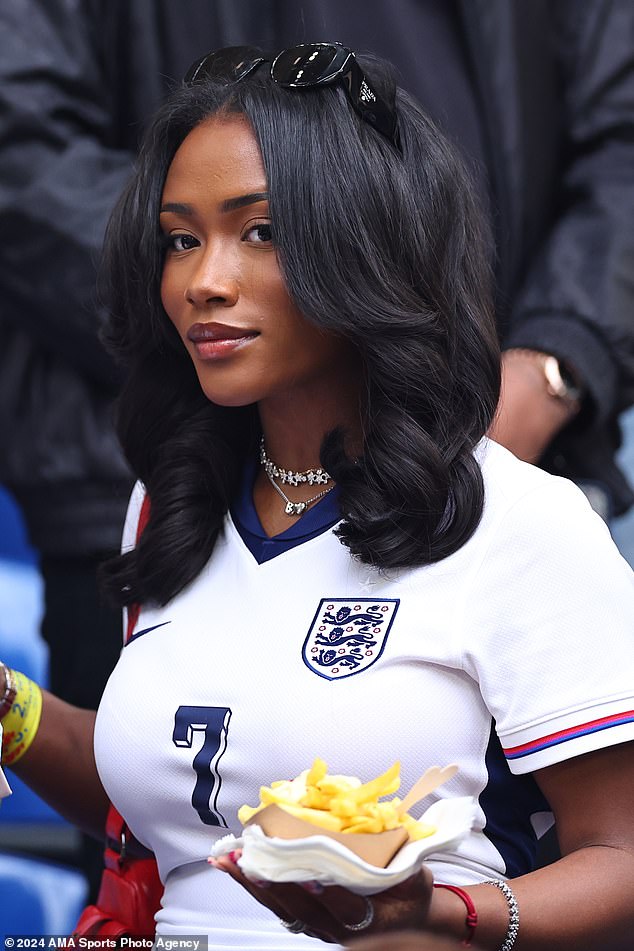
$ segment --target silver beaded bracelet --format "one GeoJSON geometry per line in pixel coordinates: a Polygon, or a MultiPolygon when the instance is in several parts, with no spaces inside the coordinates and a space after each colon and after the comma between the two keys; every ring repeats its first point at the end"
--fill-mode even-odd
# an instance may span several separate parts
{"type": "Polygon", "coordinates": [[[519,909],[517,901],[513,892],[509,885],[505,882],[500,880],[488,880],[482,883],[492,885],[498,888],[502,893],[507,901],[509,912],[509,923],[507,933],[499,951],[511,951],[517,938],[519,931],[519,909]]]}

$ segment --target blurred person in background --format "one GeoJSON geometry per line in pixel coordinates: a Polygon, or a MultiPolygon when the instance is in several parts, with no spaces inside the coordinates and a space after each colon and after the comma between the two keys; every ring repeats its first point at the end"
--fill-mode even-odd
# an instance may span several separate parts
{"type": "Polygon", "coordinates": [[[521,458],[580,483],[597,510],[606,518],[626,512],[633,500],[632,490],[613,459],[620,440],[617,416],[634,401],[634,5],[628,0],[438,0],[348,0],[279,5],[278,33],[282,45],[300,42],[303,36],[326,35],[359,49],[372,49],[395,64],[401,81],[466,157],[477,187],[490,212],[496,237],[497,321],[503,349],[503,392],[493,436],[521,458]]]}

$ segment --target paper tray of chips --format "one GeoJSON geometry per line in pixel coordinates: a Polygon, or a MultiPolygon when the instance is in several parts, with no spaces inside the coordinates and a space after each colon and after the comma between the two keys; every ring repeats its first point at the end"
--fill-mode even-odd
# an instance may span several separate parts
{"type": "Polygon", "coordinates": [[[288,840],[295,840],[313,838],[320,833],[332,841],[338,842],[370,865],[385,867],[397,852],[408,840],[407,831],[402,827],[378,833],[345,833],[321,830],[311,823],[295,817],[276,805],[269,805],[258,812],[245,826],[257,825],[267,837],[288,840]]]}
{"type": "Polygon", "coordinates": [[[274,811],[262,819],[263,810],[244,828],[241,837],[228,835],[216,842],[211,853],[216,858],[234,850],[243,850],[238,864],[245,875],[251,879],[275,882],[292,882],[317,881],[325,885],[341,885],[360,895],[377,893],[400,883],[419,870],[427,856],[453,848],[469,833],[475,817],[476,803],[474,797],[456,797],[437,800],[420,818],[436,829],[432,834],[416,841],[403,842],[407,837],[401,829],[375,834],[315,832],[316,827],[287,814],[274,805],[266,808],[274,811]],[[382,867],[386,854],[394,856],[382,867]],[[400,837],[400,845],[394,834],[400,837]]]}

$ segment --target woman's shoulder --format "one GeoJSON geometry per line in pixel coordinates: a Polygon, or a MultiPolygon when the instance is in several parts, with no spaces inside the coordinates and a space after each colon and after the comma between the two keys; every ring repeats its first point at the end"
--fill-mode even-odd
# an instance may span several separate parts
{"type": "Polygon", "coordinates": [[[491,440],[485,440],[477,448],[476,453],[483,475],[485,487],[485,507],[478,531],[489,562],[492,551],[511,553],[514,566],[523,563],[526,567],[540,565],[543,570],[549,570],[548,566],[567,566],[581,575],[600,558],[607,570],[623,571],[624,563],[612,539],[607,525],[593,509],[583,491],[568,479],[553,475],[518,459],[506,449],[491,440]]]}
{"type": "Polygon", "coordinates": [[[532,464],[522,461],[498,443],[485,437],[476,448],[475,453],[483,475],[485,490],[485,509],[489,509],[489,515],[497,515],[517,509],[526,513],[530,517],[535,511],[543,512],[553,506],[564,512],[570,511],[576,518],[580,511],[592,515],[592,510],[584,493],[570,480],[549,473],[532,464]]]}

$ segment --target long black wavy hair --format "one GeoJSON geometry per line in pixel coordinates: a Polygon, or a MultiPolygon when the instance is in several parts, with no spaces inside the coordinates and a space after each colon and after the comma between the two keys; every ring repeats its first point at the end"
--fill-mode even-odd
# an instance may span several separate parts
{"type": "Polygon", "coordinates": [[[245,116],[256,135],[267,176],[274,241],[289,295],[307,319],[350,340],[359,351],[365,370],[363,453],[357,461],[346,457],[342,432],[328,433],[321,448],[321,462],[339,484],[342,519],[336,533],[352,554],[366,564],[383,569],[419,566],[439,561],[459,549],[474,532],[482,513],[484,489],[473,449],[491,424],[499,391],[499,352],[491,305],[489,243],[471,183],[455,153],[409,94],[395,88],[388,65],[367,57],[361,65],[386,97],[395,94],[402,153],[351,109],[344,90],[336,84],[297,92],[277,86],[265,65],[243,81],[229,85],[207,82],[178,90],[157,115],[144,140],[135,173],[112,216],[106,239],[104,268],[110,317],[104,338],[128,371],[118,407],[118,433],[132,468],[151,496],[151,518],[136,548],[106,563],[102,574],[105,590],[119,603],[167,603],[197,575],[211,555],[246,459],[255,457],[259,435],[257,408],[223,408],[208,401],[200,388],[193,364],[162,306],[159,291],[164,252],[158,224],[161,193],[170,162],[186,135],[203,120],[221,114],[245,116]]]}

